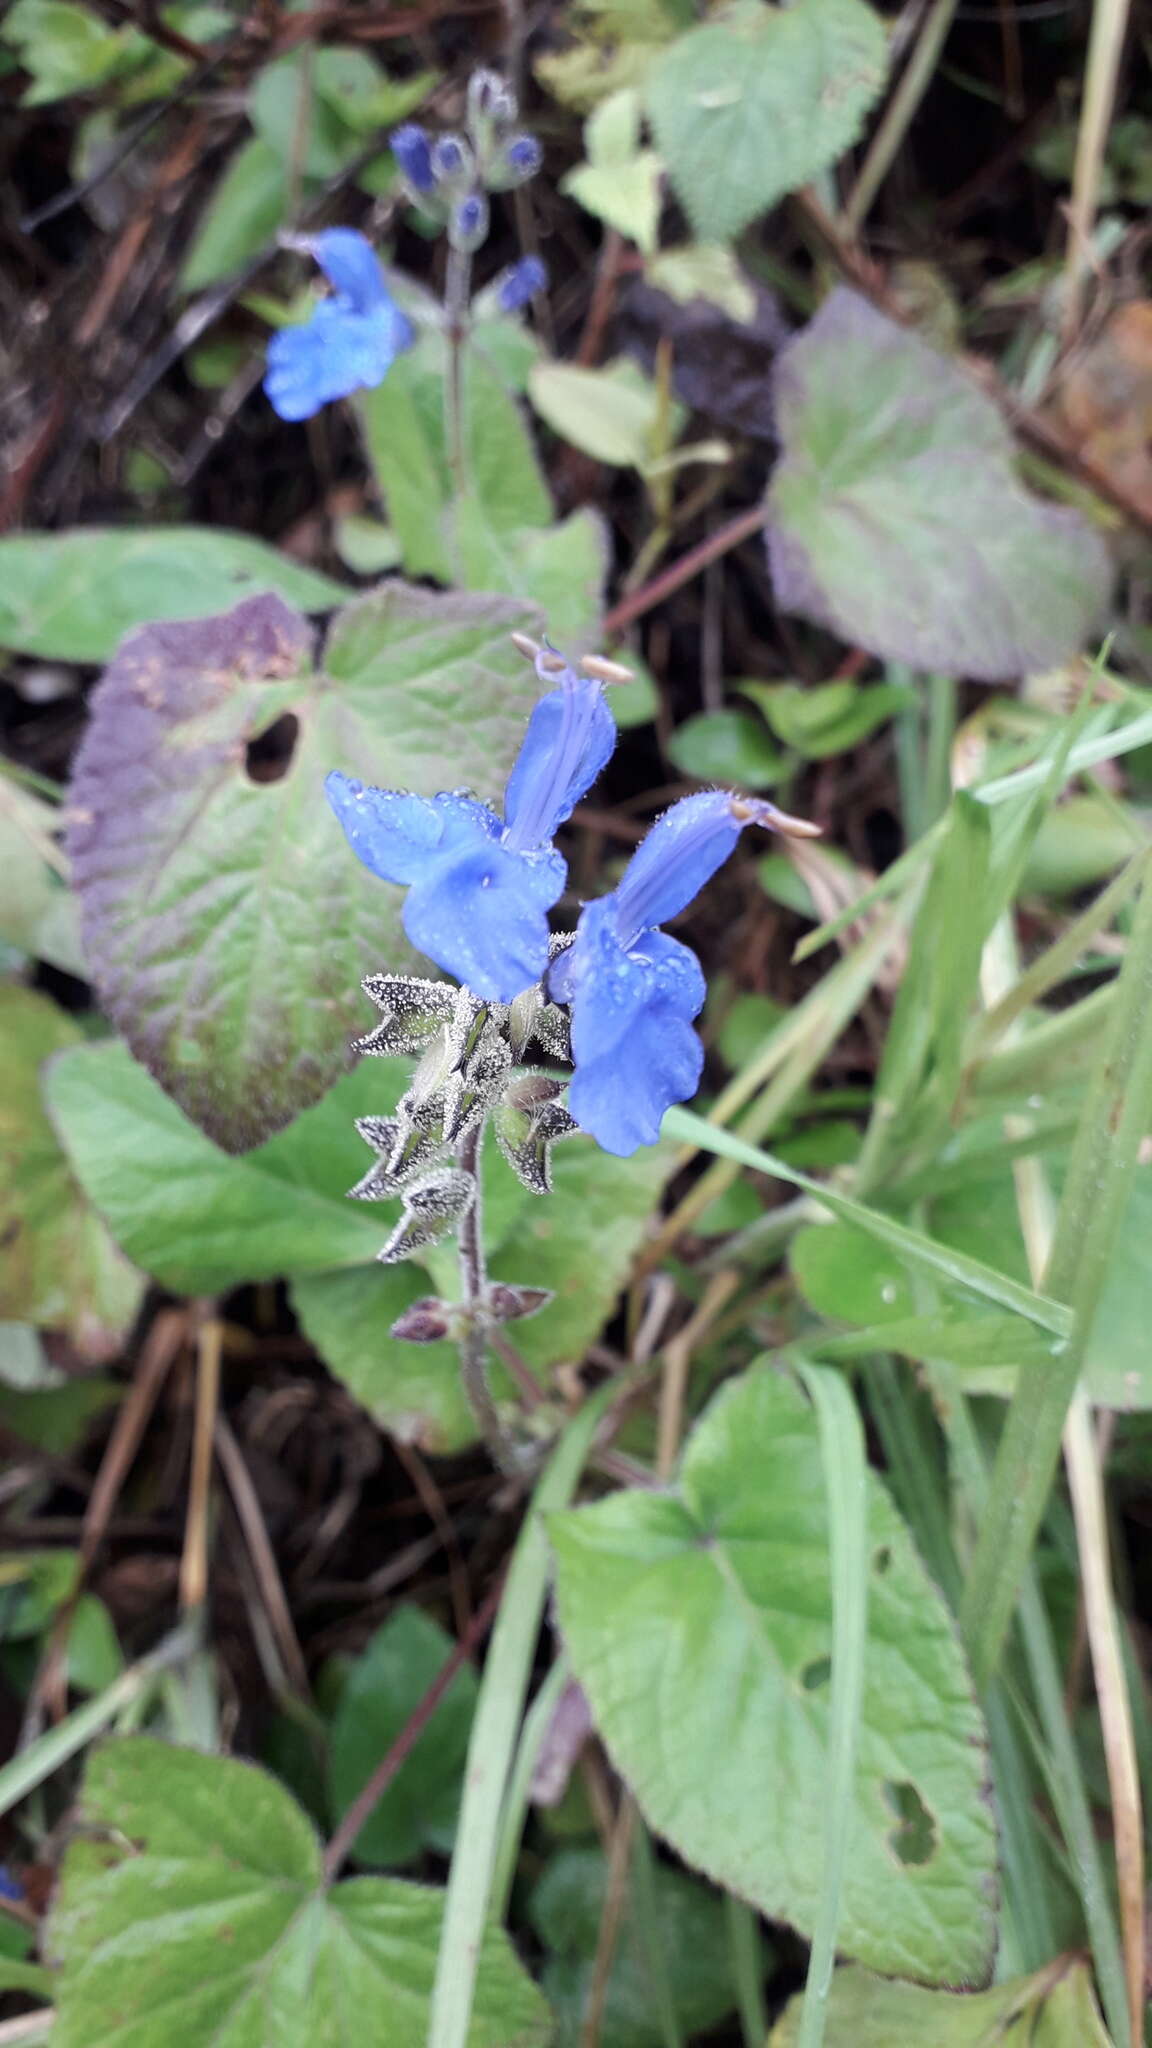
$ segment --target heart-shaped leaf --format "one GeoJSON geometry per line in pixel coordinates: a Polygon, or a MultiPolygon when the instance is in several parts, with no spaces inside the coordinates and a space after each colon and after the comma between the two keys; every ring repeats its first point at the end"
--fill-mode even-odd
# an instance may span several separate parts
{"type": "MultiPolygon", "coordinates": [[[[552,1519],[560,1620],[575,1674],[588,1695],[597,1729],[651,1824],[690,1862],[767,1913],[811,1933],[821,1892],[832,1628],[827,1509],[817,1420],[791,1380],[761,1368],[728,1385],[692,1433],[674,1493],[630,1491],[552,1519]]],[[[987,1792],[983,1730],[953,1624],[880,1481],[869,1482],[869,1609],[862,1722],[838,1946],[878,1970],[950,1983],[983,1979],[992,1956],[995,1830],[987,1792]]]]}
{"type": "MultiPolygon", "coordinates": [[[[133,1736],[107,1743],[89,1758],[75,1835],[66,1856],[49,1926],[48,1949],[57,1968],[56,2048],[254,2048],[425,2048],[444,1896],[434,1888],[371,1876],[324,1886],[319,1841],[301,1809],[270,1776],[249,1764],[133,1736]]],[[[541,2048],[549,2033],[547,2010],[499,1931],[485,1934],[467,2048],[541,2048]]]]}
{"type": "Polygon", "coordinates": [[[779,604],[830,627],[844,639],[895,661],[991,681],[1056,664],[1079,650],[1107,598],[1110,576],[1103,543],[1079,514],[1032,499],[1015,477],[1011,434],[993,403],[962,370],[849,290],[839,287],[777,362],[774,391],[782,452],[768,498],[768,549],[779,604]]]}
{"type": "Polygon", "coordinates": [[[657,60],[647,77],[644,95],[659,147],[681,201],[701,239],[721,242],[734,236],[787,193],[811,181],[853,143],[884,82],[887,60],[885,33],[877,16],[860,0],[797,0],[789,7],[766,6],[759,0],[739,0],[723,14],[681,37],[657,60]]]}
{"type": "Polygon", "coordinates": [[[503,598],[425,593],[394,582],[348,607],[336,621],[326,650],[327,676],[310,672],[310,629],[277,597],[253,598],[216,620],[144,627],[126,641],[93,695],[92,720],[77,757],[68,845],[82,908],[84,944],[101,1000],[135,1052],[193,1120],[229,1151],[254,1146],[319,1098],[351,1062],[349,1042],[363,1022],[362,975],[416,963],[400,925],[401,894],[370,875],[351,854],[323,796],[324,776],[332,767],[423,794],[470,783],[495,796],[511,765],[537,688],[507,636],[515,628],[540,630],[537,612],[503,598]],[[263,766],[251,747],[272,729],[292,752],[263,766]]]}

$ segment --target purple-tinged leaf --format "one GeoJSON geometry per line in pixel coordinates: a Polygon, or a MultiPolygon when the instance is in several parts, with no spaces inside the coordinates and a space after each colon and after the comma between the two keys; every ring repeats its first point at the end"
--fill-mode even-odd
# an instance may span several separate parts
{"type": "Polygon", "coordinates": [[[846,288],[839,288],[778,361],[775,376],[776,415],[782,450],[767,502],[769,558],[779,603],[880,656],[991,682],[1058,663],[1080,650],[1106,604],[1110,578],[1104,543],[1079,514],[1041,502],[1022,489],[1013,466],[1013,440],[997,409],[960,368],[846,288]]]}
{"type": "Polygon", "coordinates": [[[495,796],[511,765],[537,686],[507,638],[513,628],[539,632],[538,614],[511,600],[420,592],[395,582],[346,609],[331,632],[328,678],[310,670],[311,634],[303,618],[274,596],[253,598],[216,619],[143,627],[125,641],[93,695],[91,723],[77,759],[68,846],[81,902],[85,948],[102,1002],[136,1054],[193,1120],[227,1151],[256,1146],[321,1096],[351,1064],[350,1040],[370,1022],[359,981],[369,970],[406,971],[418,964],[399,923],[400,896],[352,860],[323,796],[324,776],[334,766],[385,786],[408,785],[425,794],[471,782],[495,796]]]}

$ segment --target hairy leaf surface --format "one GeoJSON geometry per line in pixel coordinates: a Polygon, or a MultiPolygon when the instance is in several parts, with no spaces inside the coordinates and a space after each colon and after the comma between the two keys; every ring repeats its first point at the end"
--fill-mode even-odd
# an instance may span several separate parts
{"type": "MultiPolygon", "coordinates": [[[[560,1620],[575,1673],[588,1694],[597,1728],[649,1821],[685,1859],[765,1911],[810,1935],[820,1895],[832,1631],[826,1506],[817,1420],[796,1385],[769,1369],[755,1369],[720,1393],[688,1440],[675,1490],[665,1494],[634,1490],[553,1518],[560,1620]]],[[[954,1627],[879,1479],[870,1478],[869,1627],[856,1794],[846,1866],[839,1946],[875,1968],[929,1981],[980,1981],[989,1970],[994,1940],[995,1831],[988,1798],[983,1731],[954,1627]]]]}

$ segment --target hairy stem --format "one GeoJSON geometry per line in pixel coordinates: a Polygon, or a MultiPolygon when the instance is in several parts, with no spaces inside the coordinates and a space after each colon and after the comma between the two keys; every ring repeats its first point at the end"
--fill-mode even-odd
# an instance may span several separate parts
{"type": "Polygon", "coordinates": [[[459,1265],[463,1305],[466,1312],[464,1333],[460,1341],[461,1371],[465,1392],[478,1428],[495,1464],[503,1471],[513,1473],[519,1470],[513,1447],[501,1423],[488,1381],[487,1274],[484,1252],[481,1165],[482,1122],[463,1133],[456,1147],[456,1165],[473,1179],[475,1190],[474,1202],[460,1223],[458,1235],[459,1265]]]}
{"type": "Polygon", "coordinates": [[[448,460],[455,496],[460,500],[467,494],[468,482],[463,417],[463,375],[464,353],[467,337],[472,259],[469,253],[450,247],[448,251],[445,291],[445,309],[448,346],[448,372],[445,384],[445,423],[448,460]]]}

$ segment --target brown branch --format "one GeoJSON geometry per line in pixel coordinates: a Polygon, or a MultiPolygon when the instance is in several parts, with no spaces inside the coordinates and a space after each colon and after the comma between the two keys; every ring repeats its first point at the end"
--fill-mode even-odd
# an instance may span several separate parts
{"type": "Polygon", "coordinates": [[[495,1581],[464,1634],[421,1698],[405,1725],[342,1818],[326,1849],[323,1865],[324,1882],[331,1885],[352,1848],[360,1831],[392,1780],[411,1753],[451,1683],[489,1629],[497,1611],[503,1587],[503,1573],[495,1581]]]}

